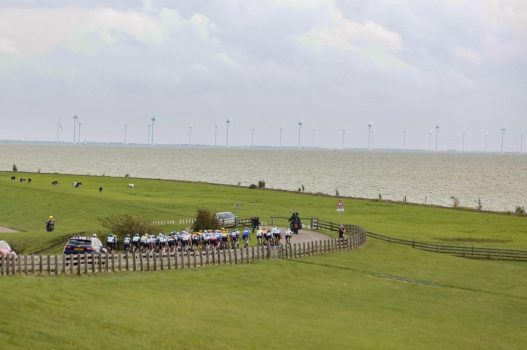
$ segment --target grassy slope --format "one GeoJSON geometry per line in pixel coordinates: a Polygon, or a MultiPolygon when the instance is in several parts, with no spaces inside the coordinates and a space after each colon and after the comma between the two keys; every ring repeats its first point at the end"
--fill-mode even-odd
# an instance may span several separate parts
{"type": "MultiPolygon", "coordinates": [[[[0,342],[8,347],[51,349],[83,347],[94,348],[155,348],[322,348],[471,348],[508,349],[521,348],[527,340],[523,327],[527,324],[526,265],[512,262],[477,261],[430,253],[370,240],[368,246],[356,252],[306,258],[299,261],[274,261],[249,265],[150,273],[126,273],[97,276],[47,278],[31,277],[0,278],[1,299],[0,342]],[[387,275],[434,282],[438,285],[417,284],[392,279],[387,275]]],[[[399,236],[431,240],[435,237],[467,237],[503,239],[509,242],[494,245],[527,247],[527,219],[517,217],[388,203],[345,199],[346,213],[341,217],[334,212],[335,198],[271,191],[253,191],[243,188],[166,181],[31,174],[33,184],[12,183],[9,179],[10,173],[0,173],[0,224],[17,228],[26,232],[0,235],[27,252],[40,250],[75,232],[100,230],[97,218],[111,213],[128,212],[142,213],[156,219],[190,218],[199,205],[216,210],[232,210],[241,216],[287,215],[290,210],[299,210],[304,217],[315,215],[331,220],[358,223],[373,231],[399,236]],[[43,232],[43,222],[50,213],[57,217],[57,231],[51,234],[43,232]],[[84,182],[83,188],[74,191],[70,184],[74,179],[84,182]],[[57,178],[64,184],[54,188],[48,183],[57,178]],[[126,185],[129,181],[135,183],[137,189],[128,192],[126,185]],[[234,203],[241,203],[240,210],[234,210],[234,203]],[[105,187],[103,194],[96,191],[99,186],[105,187]]]]}
{"type": "MultiPolygon", "coordinates": [[[[16,174],[34,179],[32,184],[13,182],[9,179],[12,173],[0,173],[0,225],[17,228],[25,233],[4,234],[0,236],[11,241],[20,251],[29,252],[44,250],[75,232],[89,232],[102,230],[98,218],[114,213],[128,212],[142,214],[157,220],[193,217],[197,207],[203,206],[216,211],[230,210],[243,217],[258,215],[268,222],[271,215],[288,216],[291,210],[299,211],[304,218],[315,216],[332,221],[361,224],[371,231],[400,237],[428,241],[459,238],[461,243],[472,244],[471,239],[482,240],[473,244],[486,246],[527,248],[527,218],[501,214],[486,213],[383,202],[345,199],[346,211],[341,217],[335,210],[336,198],[289,192],[250,190],[246,188],[172,181],[46,174],[16,174]],[[44,222],[49,214],[57,218],[56,232],[49,234],[44,232],[44,222]],[[75,180],[84,182],[83,188],[73,189],[71,183],[75,180]],[[127,182],[133,182],[136,188],[133,192],[127,189],[127,182]],[[61,184],[55,187],[49,184],[56,178],[61,184]],[[102,193],[97,192],[99,186],[105,187],[102,193]],[[502,242],[488,242],[484,240],[497,240],[502,242]]],[[[52,252],[61,251],[57,246],[52,252]]]]}
{"type": "Polygon", "coordinates": [[[11,347],[50,349],[83,347],[96,348],[103,344],[105,348],[188,348],[221,349],[256,348],[277,349],[282,348],[317,349],[323,348],[400,349],[414,348],[441,349],[520,349],[527,340],[524,327],[527,323],[526,264],[469,260],[419,251],[375,241],[359,251],[303,259],[296,261],[272,261],[248,265],[149,273],[127,273],[98,276],[48,278],[18,277],[0,279],[1,297],[0,342],[11,347]],[[429,281],[441,284],[436,286],[403,282],[386,278],[379,274],[429,281]]]}

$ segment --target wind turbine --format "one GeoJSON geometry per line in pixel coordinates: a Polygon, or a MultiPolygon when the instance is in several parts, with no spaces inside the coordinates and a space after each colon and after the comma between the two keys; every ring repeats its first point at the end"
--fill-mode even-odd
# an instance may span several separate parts
{"type": "Polygon", "coordinates": [[[345,147],[345,140],[346,128],[343,128],[342,131],[342,149],[346,148],[345,147]]]}
{"type": "Polygon", "coordinates": [[[280,126],[279,137],[279,146],[281,149],[282,145],[282,134],[284,129],[282,125],[280,126]]]}
{"type": "Polygon", "coordinates": [[[76,144],[76,126],[78,122],[78,116],[76,115],[73,116],[74,123],[74,127],[73,140],[73,144],[76,144]]]}
{"type": "Polygon", "coordinates": [[[504,137],[506,129],[504,128],[505,127],[501,128],[501,153],[504,153],[504,137]]]}
{"type": "Polygon", "coordinates": [[[188,146],[190,147],[192,144],[192,132],[193,126],[192,122],[189,126],[189,131],[188,146]]]}
{"type": "Polygon", "coordinates": [[[440,127],[439,125],[436,125],[435,129],[436,131],[435,146],[435,152],[439,151],[438,150],[438,135],[440,127]]]}
{"type": "Polygon", "coordinates": [[[253,128],[251,128],[251,146],[254,147],[254,135],[255,129],[253,128]]]}
{"type": "Polygon", "coordinates": [[[301,132],[303,124],[303,120],[300,120],[298,123],[298,148],[301,149],[301,132]]]}
{"type": "Polygon", "coordinates": [[[368,125],[368,145],[367,149],[370,150],[371,146],[371,140],[372,132],[373,122],[370,121],[368,125]]]}
{"type": "Polygon", "coordinates": [[[229,128],[231,121],[231,120],[229,117],[226,121],[226,147],[229,147],[229,128]]]}
{"type": "Polygon", "coordinates": [[[156,120],[155,116],[152,116],[151,121],[152,122],[151,125],[151,144],[154,145],[154,127],[156,120]]]}

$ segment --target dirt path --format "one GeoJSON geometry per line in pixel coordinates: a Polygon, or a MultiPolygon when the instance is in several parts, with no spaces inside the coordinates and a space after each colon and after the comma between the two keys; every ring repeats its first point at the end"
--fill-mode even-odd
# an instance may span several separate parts
{"type": "MultiPolygon", "coordinates": [[[[313,231],[306,230],[302,229],[303,230],[300,230],[298,235],[293,235],[291,241],[293,243],[304,243],[315,241],[323,240],[327,240],[329,237],[327,235],[313,231]]],[[[286,228],[279,228],[284,232],[285,232],[286,228]]],[[[281,240],[285,241],[285,237],[283,235],[281,240]]],[[[269,229],[271,228],[270,226],[269,229]]]]}
{"type": "Polygon", "coordinates": [[[19,232],[15,230],[7,227],[0,226],[0,233],[8,233],[19,232]]]}

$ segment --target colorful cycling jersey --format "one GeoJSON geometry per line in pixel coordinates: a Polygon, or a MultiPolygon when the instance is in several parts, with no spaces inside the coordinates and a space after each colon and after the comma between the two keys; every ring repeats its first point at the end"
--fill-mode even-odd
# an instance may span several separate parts
{"type": "Polygon", "coordinates": [[[133,242],[139,242],[141,238],[139,235],[134,235],[132,239],[133,242]]]}
{"type": "Polygon", "coordinates": [[[291,236],[292,234],[292,232],[289,228],[287,231],[286,229],[285,236],[291,236]]]}
{"type": "Polygon", "coordinates": [[[246,228],[243,232],[243,235],[242,235],[244,239],[249,237],[249,232],[251,232],[247,229],[246,228]]]}
{"type": "Polygon", "coordinates": [[[209,241],[214,237],[213,234],[207,231],[203,233],[203,240],[205,241],[209,241]]]}
{"type": "Polygon", "coordinates": [[[232,231],[231,234],[231,238],[234,239],[238,239],[239,237],[239,231],[232,231]]]}
{"type": "Polygon", "coordinates": [[[131,241],[130,237],[125,237],[124,240],[124,244],[130,244],[130,239],[131,241]]]}
{"type": "Polygon", "coordinates": [[[267,237],[271,237],[272,235],[272,234],[271,230],[265,230],[264,235],[267,237]]]}
{"type": "Polygon", "coordinates": [[[264,232],[260,229],[259,228],[256,232],[256,236],[259,237],[261,237],[263,233],[264,232]]]}
{"type": "Polygon", "coordinates": [[[217,240],[221,240],[222,239],[222,235],[220,231],[216,231],[214,234],[217,240]]]}
{"type": "Polygon", "coordinates": [[[161,234],[157,236],[157,240],[161,243],[166,243],[167,241],[167,237],[163,234],[161,234]]]}
{"type": "Polygon", "coordinates": [[[271,229],[273,235],[280,235],[281,233],[280,229],[277,227],[273,227],[272,230],[271,229]]]}
{"type": "Polygon", "coordinates": [[[191,235],[188,232],[184,231],[183,233],[182,231],[181,238],[184,241],[189,241],[191,239],[191,235]]]}
{"type": "Polygon", "coordinates": [[[115,241],[115,237],[113,236],[108,236],[107,239],[107,243],[114,243],[115,241]]]}
{"type": "Polygon", "coordinates": [[[145,234],[145,235],[142,236],[140,240],[142,242],[140,243],[145,243],[145,244],[149,242],[149,236],[145,234]]]}

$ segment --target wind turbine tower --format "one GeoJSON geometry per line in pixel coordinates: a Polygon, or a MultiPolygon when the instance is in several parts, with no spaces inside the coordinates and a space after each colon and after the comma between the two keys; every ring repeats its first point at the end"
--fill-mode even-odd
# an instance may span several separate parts
{"type": "Polygon", "coordinates": [[[284,128],[283,130],[283,126],[280,126],[279,139],[279,146],[281,149],[282,145],[282,135],[284,128]]]}
{"type": "Polygon", "coordinates": [[[431,149],[431,139],[433,132],[431,128],[428,133],[428,150],[430,153],[431,149]]]}
{"type": "Polygon", "coordinates": [[[192,144],[192,134],[193,124],[190,124],[189,127],[189,131],[188,146],[190,147],[192,144]]]}
{"type": "Polygon", "coordinates": [[[301,149],[301,133],[303,124],[303,120],[300,120],[298,123],[298,148],[301,149]]]}
{"type": "Polygon", "coordinates": [[[62,140],[63,130],[61,123],[61,118],[59,118],[59,120],[57,124],[57,143],[60,144],[62,140]]]}
{"type": "Polygon", "coordinates": [[[76,144],[76,126],[78,122],[78,116],[76,115],[73,116],[74,123],[74,127],[73,140],[73,144],[76,144]]]}
{"type": "Polygon", "coordinates": [[[154,128],[156,120],[155,116],[152,116],[151,121],[151,136],[150,140],[152,145],[154,145],[154,128]]]}
{"type": "Polygon", "coordinates": [[[148,131],[147,140],[148,138],[147,144],[150,145],[151,143],[151,127],[152,127],[150,123],[148,125],[148,131]]]}
{"type": "Polygon", "coordinates": [[[371,142],[372,130],[373,124],[371,121],[368,125],[368,145],[367,149],[370,150],[371,146],[371,142]]]}
{"type": "Polygon", "coordinates": [[[229,117],[226,121],[226,147],[229,147],[229,128],[231,121],[231,120],[229,117]]]}
{"type": "Polygon", "coordinates": [[[80,121],[78,123],[78,142],[81,143],[82,143],[81,138],[81,127],[83,123],[84,122],[80,121]]]}
{"type": "Polygon", "coordinates": [[[255,129],[253,128],[251,128],[251,146],[254,147],[254,135],[255,129]]]}
{"type": "Polygon", "coordinates": [[[218,126],[216,123],[214,130],[214,146],[217,146],[217,136],[218,126]]]}
{"type": "Polygon", "coordinates": [[[501,131],[501,153],[504,153],[504,137],[506,129],[504,128],[502,128],[501,131]]]}
{"type": "Polygon", "coordinates": [[[438,150],[438,135],[440,127],[439,125],[436,125],[435,130],[436,130],[435,145],[435,152],[439,151],[438,150]]]}

